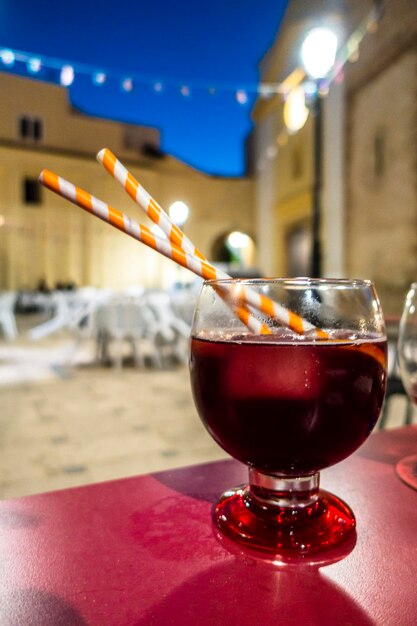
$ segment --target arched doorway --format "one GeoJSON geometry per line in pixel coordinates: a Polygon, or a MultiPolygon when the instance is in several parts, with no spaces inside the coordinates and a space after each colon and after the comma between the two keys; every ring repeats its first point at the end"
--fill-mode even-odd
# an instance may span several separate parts
{"type": "Polygon", "coordinates": [[[211,247],[211,258],[214,263],[220,263],[226,265],[231,269],[239,272],[243,270],[253,270],[255,263],[255,243],[252,237],[245,232],[234,230],[224,232],[215,239],[211,247]]]}

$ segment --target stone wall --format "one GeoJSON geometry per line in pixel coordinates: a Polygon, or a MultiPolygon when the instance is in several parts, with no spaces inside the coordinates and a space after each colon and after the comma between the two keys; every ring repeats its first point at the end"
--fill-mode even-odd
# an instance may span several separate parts
{"type": "Polygon", "coordinates": [[[375,281],[386,314],[400,314],[409,284],[417,279],[417,54],[416,24],[412,19],[413,14],[417,17],[415,3],[402,0],[396,6],[395,15],[387,12],[395,10],[390,3],[381,21],[379,31],[366,39],[358,64],[347,69],[348,100],[347,105],[347,140],[346,257],[348,275],[371,277],[375,281]]]}

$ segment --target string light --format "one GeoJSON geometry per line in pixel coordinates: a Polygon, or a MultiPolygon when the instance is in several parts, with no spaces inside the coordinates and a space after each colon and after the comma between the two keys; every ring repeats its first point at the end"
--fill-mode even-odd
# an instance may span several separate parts
{"type": "Polygon", "coordinates": [[[42,64],[41,59],[37,58],[31,58],[27,63],[27,68],[29,73],[34,74],[35,74],[39,73],[42,68],[42,64]]]}
{"type": "Polygon", "coordinates": [[[106,81],[107,78],[105,73],[103,72],[97,72],[93,74],[93,83],[96,85],[103,85],[106,81]]]}
{"type": "Polygon", "coordinates": [[[133,89],[133,83],[132,79],[128,77],[123,79],[121,85],[123,91],[127,92],[131,92],[133,89]]]}
{"type": "MultiPolygon", "coordinates": [[[[271,98],[278,94],[282,97],[286,97],[290,90],[285,80],[279,83],[270,82],[258,83],[254,82],[243,86],[239,86],[230,82],[213,84],[200,81],[195,81],[185,84],[179,79],[173,79],[155,80],[155,77],[138,74],[132,74],[128,77],[123,77],[120,72],[104,68],[100,70],[96,67],[83,63],[69,64],[66,60],[43,56],[39,58],[32,52],[25,52],[9,48],[1,48],[0,53],[0,62],[6,70],[17,71],[13,68],[23,63],[28,74],[41,78],[46,76],[51,81],[60,83],[63,87],[70,87],[78,75],[84,75],[89,76],[93,85],[99,87],[109,84],[117,84],[126,93],[132,92],[137,85],[148,86],[156,95],[174,90],[184,98],[188,98],[194,90],[203,92],[213,97],[219,94],[229,94],[234,97],[237,104],[243,106],[248,105],[251,95],[266,99],[271,98]]],[[[376,32],[382,15],[382,7],[372,8],[368,16],[360,23],[346,43],[338,52],[334,65],[326,77],[327,83],[321,90],[327,91],[332,82],[343,80],[343,66],[349,61],[353,62],[358,59],[360,43],[366,35],[376,32]]],[[[310,86],[304,82],[304,77],[300,69],[301,74],[290,88],[303,84],[307,103],[315,94],[310,92],[310,86]]]]}
{"type": "Polygon", "coordinates": [[[15,55],[13,51],[9,49],[5,49],[0,51],[0,57],[3,64],[9,67],[12,67],[15,63],[15,55]]]}
{"type": "Polygon", "coordinates": [[[248,100],[248,96],[245,90],[237,90],[235,96],[236,94],[236,99],[239,104],[243,105],[247,104],[248,100]]]}
{"type": "Polygon", "coordinates": [[[70,65],[64,65],[62,68],[60,75],[60,81],[61,85],[66,87],[70,86],[73,82],[75,77],[74,70],[74,68],[70,65]]]}

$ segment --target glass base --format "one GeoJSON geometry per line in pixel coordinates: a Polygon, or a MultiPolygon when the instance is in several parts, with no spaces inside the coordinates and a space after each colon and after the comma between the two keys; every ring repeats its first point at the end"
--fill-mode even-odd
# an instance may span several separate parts
{"type": "Polygon", "coordinates": [[[350,538],[355,529],[355,518],[350,508],[341,500],[332,494],[318,488],[319,475],[295,478],[263,474],[251,468],[249,474],[250,481],[249,485],[232,489],[224,493],[214,509],[213,515],[215,524],[222,534],[241,545],[273,554],[287,556],[297,556],[308,555],[333,548],[350,538]]]}
{"type": "Polygon", "coordinates": [[[396,472],[400,479],[409,486],[417,490],[417,455],[415,454],[403,458],[397,463],[396,468],[396,472]]]}

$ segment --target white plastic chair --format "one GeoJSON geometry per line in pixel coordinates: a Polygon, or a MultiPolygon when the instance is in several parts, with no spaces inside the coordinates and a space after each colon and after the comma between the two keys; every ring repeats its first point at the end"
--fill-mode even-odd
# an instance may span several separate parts
{"type": "Polygon", "coordinates": [[[0,295],[0,327],[5,338],[9,340],[13,340],[17,338],[18,334],[14,310],[17,297],[16,292],[2,292],[0,295]]]}
{"type": "Polygon", "coordinates": [[[164,362],[171,357],[185,363],[188,361],[188,348],[190,332],[190,325],[188,324],[175,313],[171,298],[168,293],[161,291],[150,291],[145,295],[144,300],[154,314],[158,329],[155,339],[156,346],[159,351],[161,361],[164,362]]]}

